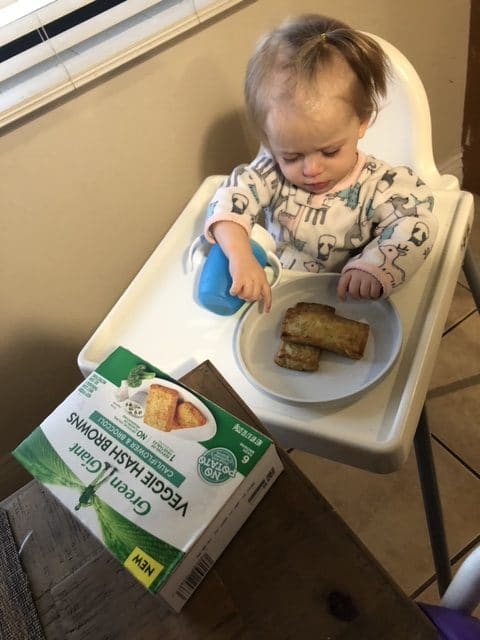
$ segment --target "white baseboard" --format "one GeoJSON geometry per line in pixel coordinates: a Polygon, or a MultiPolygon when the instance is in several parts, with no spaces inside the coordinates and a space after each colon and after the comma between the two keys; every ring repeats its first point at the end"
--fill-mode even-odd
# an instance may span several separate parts
{"type": "Polygon", "coordinates": [[[439,173],[442,175],[446,174],[453,175],[459,180],[460,186],[463,181],[463,153],[459,152],[440,164],[438,166],[439,173]]]}

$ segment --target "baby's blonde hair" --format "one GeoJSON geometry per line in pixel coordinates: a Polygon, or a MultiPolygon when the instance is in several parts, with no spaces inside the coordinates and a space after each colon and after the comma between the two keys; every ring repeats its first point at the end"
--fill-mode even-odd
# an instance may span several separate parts
{"type": "Polygon", "coordinates": [[[248,63],[245,82],[245,95],[247,110],[253,125],[262,142],[266,142],[265,123],[271,103],[273,81],[281,72],[284,83],[283,88],[284,94],[292,97],[297,86],[305,86],[317,78],[318,71],[329,67],[339,55],[347,62],[355,77],[354,85],[348,98],[356,114],[362,122],[368,120],[378,112],[379,100],[385,96],[388,75],[390,70],[388,59],[379,44],[369,36],[353,29],[343,22],[321,15],[309,14],[299,16],[288,20],[260,40],[254,53],[248,63]]]}

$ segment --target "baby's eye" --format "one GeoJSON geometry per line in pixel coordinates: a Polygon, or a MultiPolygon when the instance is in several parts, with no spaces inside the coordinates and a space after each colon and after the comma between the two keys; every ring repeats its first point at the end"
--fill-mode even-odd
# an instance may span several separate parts
{"type": "Polygon", "coordinates": [[[323,155],[326,157],[333,157],[338,154],[339,150],[340,149],[336,149],[334,150],[322,151],[323,155]]]}
{"type": "Polygon", "coordinates": [[[288,163],[292,163],[298,160],[299,158],[299,156],[289,156],[285,157],[284,155],[283,160],[284,162],[288,164],[288,163]]]}

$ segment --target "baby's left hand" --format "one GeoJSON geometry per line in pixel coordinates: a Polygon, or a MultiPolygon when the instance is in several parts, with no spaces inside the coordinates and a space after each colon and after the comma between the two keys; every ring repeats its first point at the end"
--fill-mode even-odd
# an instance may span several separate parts
{"type": "Polygon", "coordinates": [[[380,297],[382,292],[382,287],[378,280],[372,275],[360,270],[352,269],[341,275],[337,289],[337,294],[342,301],[346,300],[347,292],[353,299],[376,299],[380,297]]]}

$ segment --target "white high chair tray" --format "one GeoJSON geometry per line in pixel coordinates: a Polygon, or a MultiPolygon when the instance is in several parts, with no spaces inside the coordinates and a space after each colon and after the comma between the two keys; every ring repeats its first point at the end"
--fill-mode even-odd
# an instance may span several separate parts
{"type": "MultiPolygon", "coordinates": [[[[207,203],[224,176],[212,176],[207,178],[138,274],[80,352],[77,363],[86,376],[119,345],[129,349],[177,379],[205,360],[211,361],[284,447],[294,447],[343,463],[380,473],[392,472],[403,463],[409,453],[427,390],[445,322],[462,262],[468,234],[473,218],[473,197],[469,193],[458,191],[435,191],[435,209],[440,221],[438,240],[430,257],[415,276],[398,292],[390,296],[402,326],[403,342],[397,359],[383,378],[351,401],[336,404],[292,403],[273,397],[250,382],[241,370],[234,351],[234,338],[237,325],[245,310],[241,310],[232,316],[217,316],[200,306],[194,296],[203,257],[200,253],[193,270],[189,268],[187,257],[190,244],[202,231],[207,203]]],[[[282,277],[282,282],[299,276],[287,271],[282,277]]]]}

